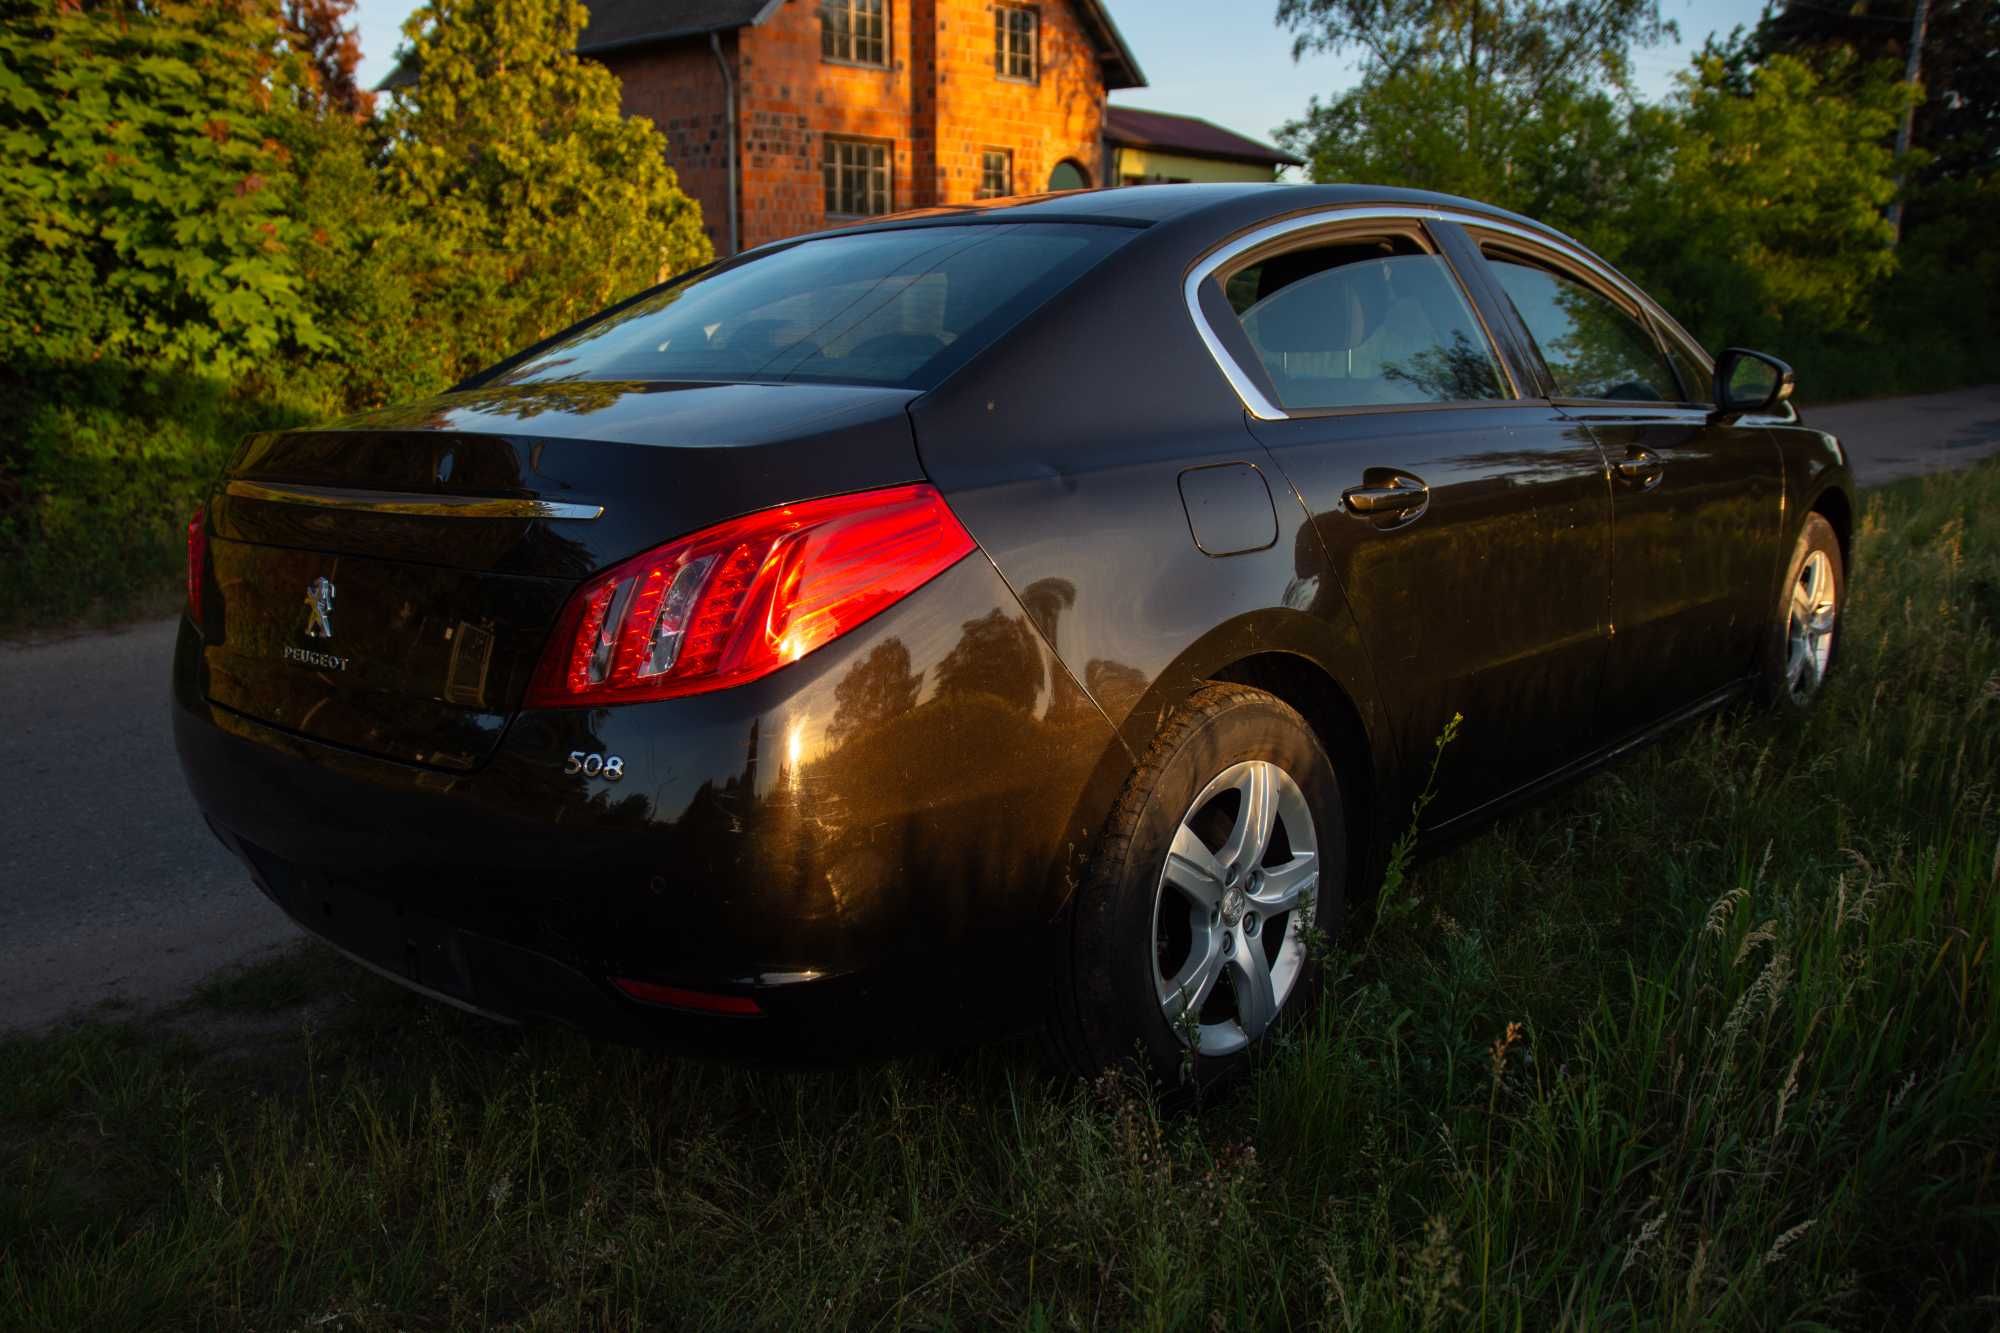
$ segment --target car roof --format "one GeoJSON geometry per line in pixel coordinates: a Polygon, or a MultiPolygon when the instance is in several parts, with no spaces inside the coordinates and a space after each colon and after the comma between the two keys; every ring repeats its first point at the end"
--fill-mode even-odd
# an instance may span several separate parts
{"type": "MultiPolygon", "coordinates": [[[[923,226],[963,225],[982,222],[1081,222],[1146,228],[1171,222],[1224,233],[1252,227],[1264,221],[1322,208],[1373,205],[1400,205],[1476,213],[1527,228],[1590,254],[1588,247],[1539,221],[1476,200],[1430,191],[1365,184],[1297,184],[1274,182],[1229,182],[1138,185],[1063,192],[947,205],[881,216],[811,235],[824,236],[923,226]]],[[[774,244],[787,245],[807,237],[799,235],[774,244]]]]}
{"type": "Polygon", "coordinates": [[[1077,220],[1146,225],[1215,212],[1286,215],[1312,208],[1372,204],[1406,204],[1478,211],[1556,234],[1541,223],[1475,200],[1431,191],[1361,184],[1310,185],[1273,182],[1232,182],[1134,185],[978,201],[888,214],[838,229],[847,232],[921,224],[983,220],[1017,222],[1077,220]]]}

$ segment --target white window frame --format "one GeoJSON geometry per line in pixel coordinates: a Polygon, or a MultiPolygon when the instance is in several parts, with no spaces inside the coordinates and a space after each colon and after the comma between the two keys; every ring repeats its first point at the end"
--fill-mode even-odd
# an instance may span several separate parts
{"type": "Polygon", "coordinates": [[[819,0],[818,10],[821,26],[821,55],[823,62],[874,68],[890,67],[891,43],[890,0],[819,0]],[[876,58],[861,54],[864,41],[871,48],[880,48],[876,58]],[[862,27],[865,21],[876,29],[864,37],[862,27]],[[829,45],[838,47],[845,38],[845,50],[829,50],[829,45]],[[834,26],[834,15],[839,15],[842,21],[839,27],[834,26]]]}
{"type": "Polygon", "coordinates": [[[824,135],[822,152],[822,181],[826,215],[835,218],[858,218],[880,216],[893,211],[893,145],[885,140],[833,135],[824,135]],[[849,191],[854,173],[865,173],[867,178],[859,184],[864,207],[857,212],[839,206],[854,200],[849,191]]]}
{"type": "Polygon", "coordinates": [[[1037,6],[999,2],[994,6],[995,20],[995,76],[1006,81],[1033,84],[1038,82],[1041,62],[1039,57],[1040,15],[1037,6]]]}
{"type": "Polygon", "coordinates": [[[981,199],[1007,197],[1014,193],[1014,155],[1012,149],[994,148],[984,148],[981,154],[981,172],[976,197],[981,199]],[[993,168],[996,160],[1000,167],[997,187],[995,184],[993,168]]]}

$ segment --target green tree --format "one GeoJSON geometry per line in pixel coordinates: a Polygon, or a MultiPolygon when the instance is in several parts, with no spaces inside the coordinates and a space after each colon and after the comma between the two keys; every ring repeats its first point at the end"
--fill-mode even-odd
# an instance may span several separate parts
{"type": "MultiPolygon", "coordinates": [[[[1920,76],[1925,91],[1916,108],[1913,142],[1928,151],[1927,169],[1918,176],[1917,185],[1989,174],[2000,164],[2000,5],[1990,0],[1930,0],[1920,76]]],[[[1903,69],[1911,30],[1913,0],[1854,0],[1844,5],[1788,0],[1771,8],[1741,46],[1750,60],[1763,61],[1778,53],[1802,56],[1816,63],[1848,54],[1855,58],[1844,66],[1851,74],[1871,74],[1880,61],[1903,69]]]]}
{"type": "Polygon", "coordinates": [[[385,181],[389,194],[454,261],[429,274],[415,298],[448,319],[461,344],[458,371],[539,339],[613,300],[713,258],[695,203],[679,190],[662,134],[649,121],[620,114],[618,82],[608,71],[573,54],[588,14],[577,0],[431,0],[403,26],[415,83],[397,93],[382,119],[387,138],[385,181]]]}
{"type": "Polygon", "coordinates": [[[1660,18],[1656,0],[1603,0],[1595,5],[1551,0],[1280,0],[1276,21],[1295,32],[1295,55],[1314,50],[1360,51],[1362,79],[1354,89],[1326,103],[1314,98],[1305,117],[1279,131],[1284,143],[1304,155],[1316,180],[1366,180],[1460,193],[1547,216],[1581,211],[1620,188],[1623,174],[1613,169],[1622,125],[1618,95],[1629,89],[1631,49],[1673,35],[1674,27],[1660,18]]]}
{"type": "Polygon", "coordinates": [[[1666,105],[1636,110],[1631,129],[1640,154],[1665,168],[1637,182],[1624,213],[1619,257],[1644,281],[1675,298],[1677,313],[1708,341],[1761,339],[1779,343],[1786,324],[1823,327],[1863,321],[1872,290],[1895,270],[1894,232],[1881,212],[1896,190],[1891,141],[1899,116],[1916,92],[1883,68],[1868,78],[1851,69],[1852,57],[1839,52],[1818,68],[1796,57],[1777,54],[1749,71],[1748,94],[1735,91],[1725,61],[1712,52],[1701,58],[1666,105]]]}

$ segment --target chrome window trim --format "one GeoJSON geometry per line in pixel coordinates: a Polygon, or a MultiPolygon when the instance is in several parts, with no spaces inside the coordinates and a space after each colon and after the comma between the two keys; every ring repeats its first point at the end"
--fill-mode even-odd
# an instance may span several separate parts
{"type": "MultiPolygon", "coordinates": [[[[1476,224],[1488,230],[1502,231],[1537,243],[1560,258],[1597,278],[1613,291],[1614,297],[1630,303],[1635,320],[1658,341],[1672,340],[1695,361],[1707,367],[1712,377],[1715,361],[1672,316],[1648,296],[1620,274],[1582,252],[1580,246],[1559,234],[1541,238],[1524,229],[1484,221],[1476,224]]],[[[1562,404],[1585,404],[1624,403],[1628,400],[1564,397],[1559,395],[1550,400],[1562,404]]],[[[1705,406],[1693,400],[1644,400],[1670,405],[1705,406]]],[[[1662,346],[1660,350],[1668,355],[1668,370],[1678,384],[1680,379],[1679,371],[1672,366],[1669,348],[1662,346]]]]}
{"type": "MultiPolygon", "coordinates": [[[[1288,420],[1297,415],[1271,402],[1232,356],[1204,314],[1200,298],[1201,286],[1223,267],[1245,253],[1296,233],[1364,221],[1444,222],[1472,226],[1512,236],[1544,246],[1588,272],[1655,317],[1696,358],[1713,369],[1713,360],[1666,312],[1630,282],[1559,232],[1533,230],[1498,219],[1453,209],[1417,205],[1338,207],[1262,225],[1210,252],[1195,264],[1184,284],[1184,301],[1200,338],[1247,411],[1259,420],[1288,420]]],[[[1373,405],[1388,410],[1427,408],[1438,404],[1373,405]]],[[[1447,255],[1440,254],[1462,286],[1465,280],[1447,255]]],[[[1310,415],[1325,415],[1327,409],[1313,409],[1310,415]]]]}
{"type": "Polygon", "coordinates": [[[226,493],[237,498],[342,510],[417,516],[466,518],[513,518],[594,521],[605,512],[601,505],[540,500],[357,490],[295,484],[282,484],[235,480],[225,486],[226,493]]]}

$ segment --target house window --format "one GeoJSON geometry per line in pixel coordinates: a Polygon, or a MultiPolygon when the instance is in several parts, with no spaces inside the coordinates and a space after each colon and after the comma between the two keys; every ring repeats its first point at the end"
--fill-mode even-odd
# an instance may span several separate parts
{"type": "Polygon", "coordinates": [[[827,137],[823,146],[823,170],[826,214],[864,217],[890,212],[889,148],[885,143],[827,137]]]}
{"type": "Polygon", "coordinates": [[[1013,193],[1013,169],[1012,154],[1011,150],[987,149],[982,152],[981,178],[977,198],[995,198],[1008,196],[1013,193]]]}
{"type": "Polygon", "coordinates": [[[886,67],[888,49],[886,12],[888,0],[821,0],[820,11],[823,59],[886,67]]]}
{"type": "Polygon", "coordinates": [[[995,56],[996,72],[1000,77],[1031,82],[1037,78],[1038,13],[1035,9],[1024,6],[1001,4],[995,6],[995,56]]]}

